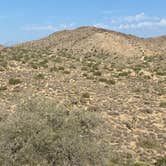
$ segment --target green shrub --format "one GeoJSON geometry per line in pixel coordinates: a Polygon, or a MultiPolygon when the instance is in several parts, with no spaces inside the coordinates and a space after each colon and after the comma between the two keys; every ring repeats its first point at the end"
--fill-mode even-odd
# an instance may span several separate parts
{"type": "Polygon", "coordinates": [[[155,149],[160,147],[159,141],[158,143],[157,141],[150,138],[150,139],[141,140],[140,143],[140,144],[143,148],[150,149],[155,149]]]}
{"type": "Polygon", "coordinates": [[[70,74],[70,71],[66,70],[62,72],[65,74],[70,74]]]}
{"type": "Polygon", "coordinates": [[[114,85],[116,83],[115,80],[107,80],[107,84],[111,84],[114,85]]]}
{"type": "Polygon", "coordinates": [[[95,71],[93,74],[96,76],[101,76],[103,74],[99,71],[95,71]]]}
{"type": "Polygon", "coordinates": [[[48,60],[46,59],[43,60],[38,63],[39,68],[40,67],[47,68],[48,66],[47,62],[48,64],[48,60]]]}
{"type": "Polygon", "coordinates": [[[3,60],[0,60],[0,66],[5,67],[3,68],[7,68],[8,64],[7,61],[3,60]]]}
{"type": "Polygon", "coordinates": [[[155,57],[150,56],[146,56],[145,55],[144,60],[148,62],[152,62],[154,58],[155,57]]]}
{"type": "Polygon", "coordinates": [[[100,78],[99,81],[102,82],[103,82],[110,85],[112,84],[113,85],[116,83],[115,80],[109,79],[109,80],[105,78],[100,78]]]}
{"type": "Polygon", "coordinates": [[[129,72],[122,72],[118,74],[120,75],[118,76],[128,76],[129,72]]]}
{"type": "Polygon", "coordinates": [[[82,94],[82,97],[85,98],[90,98],[90,94],[87,92],[86,92],[82,94]]]}
{"type": "Polygon", "coordinates": [[[161,106],[159,107],[166,108],[166,102],[161,102],[160,105],[161,106]]]}
{"type": "Polygon", "coordinates": [[[7,90],[7,86],[0,86],[0,91],[4,91],[7,90]]]}
{"type": "Polygon", "coordinates": [[[20,79],[16,78],[10,78],[9,80],[9,84],[14,85],[16,85],[22,83],[22,81],[20,79]]]}
{"type": "Polygon", "coordinates": [[[13,114],[10,115],[5,122],[1,122],[0,125],[1,130],[0,131],[0,165],[8,166],[17,165],[28,165],[26,166],[35,165],[52,166],[57,165],[61,166],[92,165],[108,165],[107,161],[109,153],[109,147],[106,141],[103,140],[105,131],[104,120],[96,113],[92,112],[88,112],[84,110],[74,111],[67,111],[63,108],[57,107],[53,104],[48,102],[30,102],[29,104],[19,109],[13,114]]]}
{"type": "Polygon", "coordinates": [[[80,69],[83,71],[88,71],[89,69],[85,66],[84,66],[80,69]]]}
{"type": "Polygon", "coordinates": [[[58,70],[59,69],[55,66],[50,68],[50,72],[57,72],[58,70]]]}
{"type": "Polygon", "coordinates": [[[87,77],[89,75],[87,73],[83,73],[82,76],[87,77]]]}
{"type": "Polygon", "coordinates": [[[62,61],[63,60],[59,57],[56,57],[53,61],[56,63],[61,63],[62,61]]]}
{"type": "Polygon", "coordinates": [[[40,73],[34,77],[37,79],[44,79],[44,74],[40,73]]]}
{"type": "Polygon", "coordinates": [[[166,166],[166,157],[164,157],[162,158],[157,160],[155,164],[155,166],[166,166]]]}
{"type": "Polygon", "coordinates": [[[38,65],[35,63],[30,63],[31,67],[34,69],[38,69],[38,65]]]}
{"type": "Polygon", "coordinates": [[[162,76],[166,76],[166,71],[164,71],[158,70],[156,73],[157,75],[162,76]]]}

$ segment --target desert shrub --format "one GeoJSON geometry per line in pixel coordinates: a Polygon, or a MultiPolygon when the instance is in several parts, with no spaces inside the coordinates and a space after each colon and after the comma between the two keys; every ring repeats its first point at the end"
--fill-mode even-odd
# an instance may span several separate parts
{"type": "Polygon", "coordinates": [[[59,71],[57,67],[55,66],[54,66],[50,68],[50,72],[55,72],[59,71]]]}
{"type": "Polygon", "coordinates": [[[56,63],[61,63],[62,61],[63,60],[59,57],[56,57],[56,58],[52,60],[56,63]]]}
{"type": "Polygon", "coordinates": [[[22,83],[22,81],[20,79],[16,78],[10,78],[9,80],[9,84],[14,85],[16,85],[22,83]]]}
{"type": "Polygon", "coordinates": [[[87,92],[86,92],[82,94],[82,97],[85,98],[90,98],[90,94],[87,92]]]}
{"type": "Polygon", "coordinates": [[[0,91],[4,91],[7,90],[7,86],[0,86],[0,91]]]}
{"type": "Polygon", "coordinates": [[[62,73],[66,74],[70,74],[70,71],[68,70],[66,70],[62,73]]]}
{"type": "Polygon", "coordinates": [[[108,81],[107,79],[107,84],[111,84],[114,85],[116,83],[115,80],[109,79],[108,81]]]}
{"type": "Polygon", "coordinates": [[[101,76],[103,74],[99,71],[95,71],[93,74],[96,76],[101,76]]]}
{"type": "Polygon", "coordinates": [[[83,73],[82,76],[87,77],[89,75],[87,73],[83,73]]]}
{"type": "Polygon", "coordinates": [[[161,102],[160,105],[161,106],[159,107],[166,108],[166,102],[161,102]]]}
{"type": "Polygon", "coordinates": [[[30,64],[33,69],[38,69],[38,64],[33,62],[30,63],[30,64]]]}
{"type": "Polygon", "coordinates": [[[40,80],[38,79],[44,79],[45,75],[44,77],[44,74],[40,73],[36,75],[35,78],[36,79],[40,80]]]}
{"type": "Polygon", "coordinates": [[[40,67],[47,68],[48,66],[47,62],[48,64],[48,60],[46,59],[43,60],[38,63],[39,68],[40,67]]]}
{"type": "Polygon", "coordinates": [[[146,139],[142,138],[144,139],[140,140],[140,146],[147,149],[157,149],[161,147],[160,143],[157,141],[151,138],[146,139]]]}
{"type": "Polygon", "coordinates": [[[123,72],[119,73],[119,77],[120,76],[124,77],[122,76],[128,76],[129,72],[123,72]]]}
{"type": "Polygon", "coordinates": [[[1,66],[5,68],[7,68],[8,64],[7,61],[3,60],[0,59],[0,66],[1,66]]]}
{"type": "Polygon", "coordinates": [[[92,165],[108,165],[107,161],[108,157],[109,151],[108,145],[104,139],[103,131],[105,131],[104,120],[96,113],[82,110],[76,111],[67,111],[63,108],[58,107],[50,102],[29,102],[26,106],[20,107],[16,112],[9,116],[5,122],[1,122],[0,125],[1,130],[0,131],[0,165],[8,166],[17,165],[27,165],[25,166],[35,165],[52,166],[57,165],[61,166],[92,165]]]}
{"type": "Polygon", "coordinates": [[[103,78],[99,78],[99,81],[102,82],[103,82],[110,85],[112,84],[113,85],[116,83],[115,80],[103,78]]]}
{"type": "Polygon", "coordinates": [[[162,158],[157,160],[155,164],[155,166],[166,166],[166,157],[164,157],[162,158]]]}
{"type": "Polygon", "coordinates": [[[100,83],[101,82],[105,82],[106,84],[107,80],[106,78],[99,78],[100,83]]]}
{"type": "Polygon", "coordinates": [[[157,75],[162,76],[166,76],[166,71],[164,71],[158,70],[156,73],[157,75]]]}
{"type": "Polygon", "coordinates": [[[147,163],[137,162],[130,165],[131,166],[151,166],[147,163]]]}
{"type": "Polygon", "coordinates": [[[88,71],[89,69],[85,66],[84,66],[80,69],[83,71],[88,71]]]}
{"type": "Polygon", "coordinates": [[[59,66],[59,68],[58,69],[62,71],[66,70],[65,69],[63,66],[59,66]]]}

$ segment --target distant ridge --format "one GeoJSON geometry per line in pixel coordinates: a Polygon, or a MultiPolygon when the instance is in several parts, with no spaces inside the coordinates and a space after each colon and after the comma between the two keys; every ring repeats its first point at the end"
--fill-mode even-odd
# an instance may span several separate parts
{"type": "Polygon", "coordinates": [[[148,39],[136,37],[136,36],[124,34],[122,33],[100,28],[92,27],[84,26],[86,27],[82,27],[72,30],[65,30],[57,32],[54,33],[45,38],[38,40],[24,43],[16,45],[15,47],[34,48],[49,48],[55,51],[60,49],[64,49],[71,50],[75,53],[85,53],[93,51],[103,51],[107,53],[113,54],[115,53],[120,54],[125,56],[142,55],[142,54],[151,55],[155,53],[156,52],[161,53],[166,52],[166,36],[164,36],[156,38],[148,38],[148,39]],[[161,48],[162,45],[162,50],[161,48]]]}
{"type": "Polygon", "coordinates": [[[0,50],[4,49],[4,46],[0,45],[0,50]]]}

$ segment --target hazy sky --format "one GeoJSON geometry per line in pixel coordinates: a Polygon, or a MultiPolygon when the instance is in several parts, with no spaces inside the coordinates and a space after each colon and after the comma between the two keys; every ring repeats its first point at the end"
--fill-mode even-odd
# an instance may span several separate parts
{"type": "Polygon", "coordinates": [[[59,30],[66,29],[72,29],[81,26],[88,26],[86,25],[101,27],[136,35],[142,37],[146,37],[162,35],[166,35],[166,0],[0,0],[0,44],[5,44],[7,45],[19,42],[36,39],[40,38],[59,30]]]}

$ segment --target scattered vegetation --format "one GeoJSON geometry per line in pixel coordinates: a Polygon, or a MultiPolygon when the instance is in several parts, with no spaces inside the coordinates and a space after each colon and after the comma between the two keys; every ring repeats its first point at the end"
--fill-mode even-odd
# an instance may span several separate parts
{"type": "Polygon", "coordinates": [[[161,102],[160,105],[161,106],[159,107],[166,108],[166,102],[161,102]]]}
{"type": "Polygon", "coordinates": [[[36,75],[35,78],[38,79],[44,79],[44,77],[45,79],[44,74],[40,73],[36,75]]]}
{"type": "Polygon", "coordinates": [[[162,158],[157,160],[155,164],[155,166],[166,166],[166,157],[164,157],[162,158]]]}
{"type": "Polygon", "coordinates": [[[116,83],[115,80],[103,78],[99,78],[99,81],[102,82],[103,82],[110,85],[112,84],[113,85],[116,83]]]}
{"type": "Polygon", "coordinates": [[[166,76],[166,71],[164,71],[158,70],[156,73],[157,75],[162,76],[166,76]]]}
{"type": "Polygon", "coordinates": [[[160,147],[160,145],[157,141],[156,143],[156,140],[148,139],[144,140],[141,140],[140,143],[141,146],[148,149],[155,149],[160,147]]]}
{"type": "Polygon", "coordinates": [[[22,83],[22,81],[18,78],[10,78],[9,80],[9,84],[12,85],[16,85],[22,83]]]}
{"type": "Polygon", "coordinates": [[[82,94],[82,97],[85,98],[90,98],[90,94],[87,92],[86,92],[82,94]]]}
{"type": "MultiPolygon", "coordinates": [[[[0,165],[8,166],[13,165],[79,165],[138,166],[165,165],[165,158],[161,158],[165,152],[165,121],[164,110],[166,106],[164,99],[166,93],[165,82],[165,53],[163,48],[160,52],[157,46],[154,53],[152,47],[150,52],[145,50],[139,40],[132,43],[132,36],[129,36],[130,42],[130,47],[134,44],[134,49],[125,50],[116,44],[115,52],[111,52],[104,50],[104,44],[102,50],[94,44],[87,46],[94,47],[87,51],[83,43],[89,37],[83,34],[81,41],[73,39],[75,35],[70,35],[63,38],[63,32],[58,39],[56,35],[43,41],[28,43],[19,46],[7,48],[0,51],[0,129],[0,165]],[[31,95],[36,97],[43,96],[55,100],[58,105],[47,102],[39,101],[30,103],[17,109],[18,103],[24,103],[31,95]],[[73,48],[64,48],[69,46],[68,41],[71,41],[73,48]],[[54,37],[59,41],[61,42],[54,42],[54,37]],[[110,152],[108,149],[110,144],[112,146],[110,152]],[[135,49],[137,51],[130,54],[135,49]],[[116,48],[120,49],[116,52],[116,48]],[[58,106],[62,104],[61,108],[58,106]]],[[[122,34],[115,34],[120,37],[122,34]]],[[[103,30],[99,30],[101,35],[103,30]]],[[[117,43],[122,41],[118,39],[117,43]]],[[[110,33],[106,31],[104,34],[110,33]]],[[[77,33],[76,37],[80,37],[77,33]]]]}
{"type": "Polygon", "coordinates": [[[7,86],[0,86],[0,91],[4,91],[7,90],[7,86]]]}
{"type": "Polygon", "coordinates": [[[61,165],[65,166],[72,165],[108,165],[109,160],[109,156],[110,150],[108,144],[103,140],[104,136],[102,135],[104,120],[95,113],[81,110],[75,111],[70,110],[69,112],[51,103],[43,104],[39,102],[35,103],[30,101],[29,104],[20,108],[16,113],[8,117],[7,121],[0,123],[0,136],[0,165],[51,165],[49,166],[57,165],[61,165]]]}
{"type": "Polygon", "coordinates": [[[126,71],[119,73],[120,74],[118,75],[123,77],[124,76],[128,76],[129,74],[129,72],[124,72],[126,71]]]}

